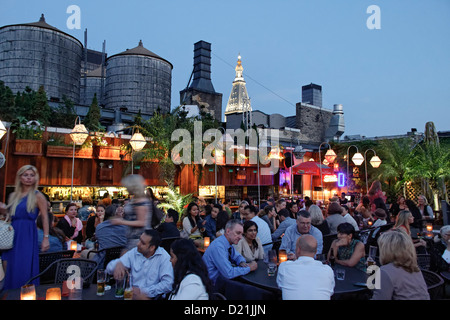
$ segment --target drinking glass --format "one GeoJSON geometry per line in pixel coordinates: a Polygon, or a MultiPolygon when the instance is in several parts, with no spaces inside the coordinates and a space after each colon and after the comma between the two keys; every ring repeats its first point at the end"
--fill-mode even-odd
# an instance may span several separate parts
{"type": "Polygon", "coordinates": [[[343,269],[338,268],[337,270],[336,268],[336,276],[337,280],[344,280],[345,278],[345,270],[343,269]]]}
{"type": "Polygon", "coordinates": [[[99,296],[103,296],[105,293],[106,273],[104,269],[100,269],[98,270],[97,271],[97,295],[99,296]]]}
{"type": "Polygon", "coordinates": [[[132,279],[131,274],[128,274],[127,278],[126,279],[124,293],[124,300],[132,300],[133,294],[132,279]]]}
{"type": "Polygon", "coordinates": [[[277,266],[277,264],[273,262],[269,262],[268,265],[268,267],[267,272],[268,276],[274,276],[276,272],[277,266]]]}
{"type": "Polygon", "coordinates": [[[124,293],[125,287],[124,289],[125,282],[125,278],[121,278],[123,279],[116,279],[115,282],[115,298],[122,298],[124,297],[124,293]]]}
{"type": "Polygon", "coordinates": [[[370,246],[369,251],[369,257],[373,257],[371,258],[375,259],[377,253],[377,249],[379,249],[375,246],[370,246]]]}

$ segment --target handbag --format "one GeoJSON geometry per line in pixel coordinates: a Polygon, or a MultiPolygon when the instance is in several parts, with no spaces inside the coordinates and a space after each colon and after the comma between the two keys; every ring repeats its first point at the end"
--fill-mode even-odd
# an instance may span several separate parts
{"type": "Polygon", "coordinates": [[[9,221],[9,215],[6,220],[0,220],[0,250],[8,250],[12,248],[13,247],[14,239],[14,229],[9,221]]]}

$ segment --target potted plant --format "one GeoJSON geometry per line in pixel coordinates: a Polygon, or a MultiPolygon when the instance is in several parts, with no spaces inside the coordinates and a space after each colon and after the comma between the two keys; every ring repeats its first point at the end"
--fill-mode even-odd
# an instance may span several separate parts
{"type": "Polygon", "coordinates": [[[91,138],[91,139],[93,146],[93,152],[94,156],[98,159],[107,160],[120,160],[120,147],[116,146],[110,146],[107,141],[104,137],[104,135],[100,134],[102,135],[97,135],[91,138]]]}
{"type": "Polygon", "coordinates": [[[46,154],[47,157],[72,157],[73,155],[73,146],[70,145],[65,143],[65,137],[61,135],[52,135],[48,140],[46,143],[47,147],[46,154]]]}
{"type": "Polygon", "coordinates": [[[32,121],[28,121],[22,117],[18,117],[17,121],[14,121],[12,125],[13,131],[12,131],[15,135],[15,149],[14,154],[19,155],[31,155],[40,156],[43,154],[42,150],[42,146],[43,128],[38,121],[34,120],[32,121]]]}

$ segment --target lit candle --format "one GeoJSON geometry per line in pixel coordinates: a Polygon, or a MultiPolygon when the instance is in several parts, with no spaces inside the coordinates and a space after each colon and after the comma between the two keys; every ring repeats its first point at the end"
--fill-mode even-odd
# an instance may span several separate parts
{"type": "Polygon", "coordinates": [[[370,219],[368,222],[369,227],[370,225],[371,227],[373,223],[370,219]]]}
{"type": "Polygon", "coordinates": [[[46,300],[61,300],[61,292],[60,288],[48,288],[46,294],[46,300]]]}
{"type": "Polygon", "coordinates": [[[207,248],[210,244],[210,238],[209,237],[205,237],[204,240],[204,248],[207,248]]]}
{"type": "Polygon", "coordinates": [[[77,251],[77,242],[75,241],[71,241],[70,247],[70,251],[71,250],[77,251]]]}
{"type": "Polygon", "coordinates": [[[280,263],[287,261],[287,254],[284,252],[280,252],[279,255],[279,259],[280,263]]]}
{"type": "Polygon", "coordinates": [[[25,285],[21,287],[21,292],[20,299],[23,300],[36,300],[36,295],[35,286],[32,284],[28,284],[30,285],[25,285]]]}
{"type": "Polygon", "coordinates": [[[430,223],[429,222],[426,226],[427,231],[430,232],[433,230],[433,225],[430,223]]]}

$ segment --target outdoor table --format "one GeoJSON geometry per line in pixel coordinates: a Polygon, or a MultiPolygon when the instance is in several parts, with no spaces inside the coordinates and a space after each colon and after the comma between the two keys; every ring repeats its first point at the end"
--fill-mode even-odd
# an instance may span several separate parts
{"type": "MultiPolygon", "coordinates": [[[[339,268],[345,270],[345,280],[337,280],[335,276],[335,283],[334,294],[336,295],[361,291],[367,289],[366,287],[359,285],[355,285],[355,283],[366,283],[368,277],[366,273],[362,271],[352,267],[341,266],[336,264],[333,269],[339,268]]],[[[262,260],[257,260],[258,267],[256,270],[240,277],[243,281],[266,290],[272,291],[281,294],[281,291],[276,282],[278,269],[274,276],[267,276],[267,264],[262,260]]]]}
{"type": "Polygon", "coordinates": [[[450,271],[441,271],[440,274],[444,279],[445,281],[450,283],[450,271]]]}
{"type": "MultiPolygon", "coordinates": [[[[116,286],[112,285],[110,290],[105,290],[105,294],[102,296],[97,295],[97,284],[92,284],[87,288],[82,288],[82,300],[123,300],[123,298],[115,298],[115,287],[116,286]]],[[[35,287],[36,293],[36,300],[46,300],[46,293],[47,289],[52,288],[58,288],[62,289],[62,284],[43,284],[35,287]]],[[[14,289],[8,290],[2,293],[5,297],[6,300],[20,300],[20,293],[21,291],[19,287],[18,289],[14,289]]],[[[60,300],[69,300],[69,296],[62,296],[60,300]]]]}

